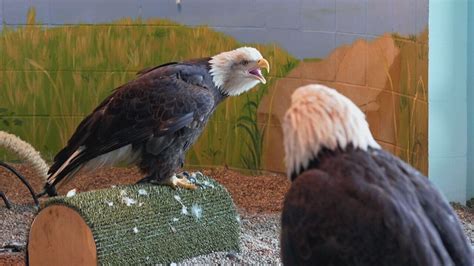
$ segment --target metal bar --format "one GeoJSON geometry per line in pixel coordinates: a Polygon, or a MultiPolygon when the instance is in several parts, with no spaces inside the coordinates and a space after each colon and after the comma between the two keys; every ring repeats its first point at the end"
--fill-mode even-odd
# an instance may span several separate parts
{"type": "Polygon", "coordinates": [[[0,196],[3,200],[5,204],[8,209],[11,209],[11,204],[7,197],[6,196],[3,192],[0,192],[0,196]]]}
{"type": "Polygon", "coordinates": [[[37,197],[36,194],[33,189],[24,177],[20,174],[11,166],[2,161],[0,161],[0,166],[1,166],[7,169],[18,177],[28,189],[34,201],[36,206],[39,207],[39,202],[37,197]]]}

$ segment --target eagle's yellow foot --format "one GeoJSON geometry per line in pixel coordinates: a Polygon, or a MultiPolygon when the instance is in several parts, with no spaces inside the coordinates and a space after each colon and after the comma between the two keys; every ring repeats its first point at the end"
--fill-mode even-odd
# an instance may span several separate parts
{"type": "Polygon", "coordinates": [[[178,188],[182,188],[186,189],[193,190],[197,189],[197,186],[188,180],[186,176],[184,175],[179,175],[183,177],[180,178],[179,179],[177,175],[173,175],[173,176],[162,183],[164,185],[168,185],[175,189],[178,188]]]}

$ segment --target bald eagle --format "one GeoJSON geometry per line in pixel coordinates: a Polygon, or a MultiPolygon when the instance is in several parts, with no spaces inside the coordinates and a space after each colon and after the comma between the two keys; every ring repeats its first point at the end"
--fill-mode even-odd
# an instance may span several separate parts
{"type": "Polygon", "coordinates": [[[210,117],[220,102],[230,96],[236,96],[249,90],[259,83],[267,83],[261,71],[262,67],[269,71],[269,63],[256,48],[242,47],[231,51],[221,53],[212,57],[179,62],[173,62],[140,71],[135,79],[119,87],[81,122],[65,147],[55,156],[54,161],[49,170],[45,189],[40,195],[56,196],[56,186],[65,184],[81,169],[89,170],[106,165],[110,165],[120,162],[137,165],[146,176],[140,181],[193,189],[197,188],[185,178],[176,178],[175,172],[183,165],[186,152],[200,135],[210,117]]]}
{"type": "Polygon", "coordinates": [[[284,146],[286,155],[287,173],[292,182],[291,188],[285,197],[281,223],[281,253],[283,264],[291,265],[473,265],[471,247],[453,210],[440,192],[432,185],[428,179],[402,160],[383,150],[374,139],[362,111],[350,100],[333,89],[320,85],[308,85],[297,89],[291,96],[291,107],[287,110],[282,124],[284,135],[284,146]]]}

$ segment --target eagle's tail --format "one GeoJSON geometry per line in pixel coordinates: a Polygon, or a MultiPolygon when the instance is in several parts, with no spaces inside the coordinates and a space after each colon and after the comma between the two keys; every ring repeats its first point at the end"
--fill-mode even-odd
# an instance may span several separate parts
{"type": "Polygon", "coordinates": [[[130,143],[124,146],[109,146],[103,149],[89,148],[82,146],[74,150],[69,147],[67,147],[56,156],[54,164],[51,167],[49,171],[49,176],[41,196],[47,194],[50,196],[56,196],[56,186],[61,186],[67,183],[82,169],[87,172],[106,166],[110,166],[119,163],[131,164],[140,160],[141,150],[139,149],[134,149],[130,143]]]}
{"type": "Polygon", "coordinates": [[[69,180],[82,168],[82,164],[77,164],[77,159],[82,155],[83,147],[80,147],[73,152],[72,153],[67,151],[68,147],[67,147],[56,156],[55,161],[48,171],[48,177],[44,187],[44,191],[37,195],[41,196],[45,195],[52,196],[57,196],[56,187],[58,185],[60,186],[64,184],[69,180]]]}

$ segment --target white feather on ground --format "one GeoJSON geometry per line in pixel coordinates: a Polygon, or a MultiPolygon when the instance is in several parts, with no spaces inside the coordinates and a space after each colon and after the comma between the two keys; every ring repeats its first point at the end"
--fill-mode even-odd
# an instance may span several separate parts
{"type": "Polygon", "coordinates": [[[66,195],[66,197],[72,197],[76,195],[76,191],[78,190],[74,189],[71,189],[73,190],[69,190],[66,195]]]}

